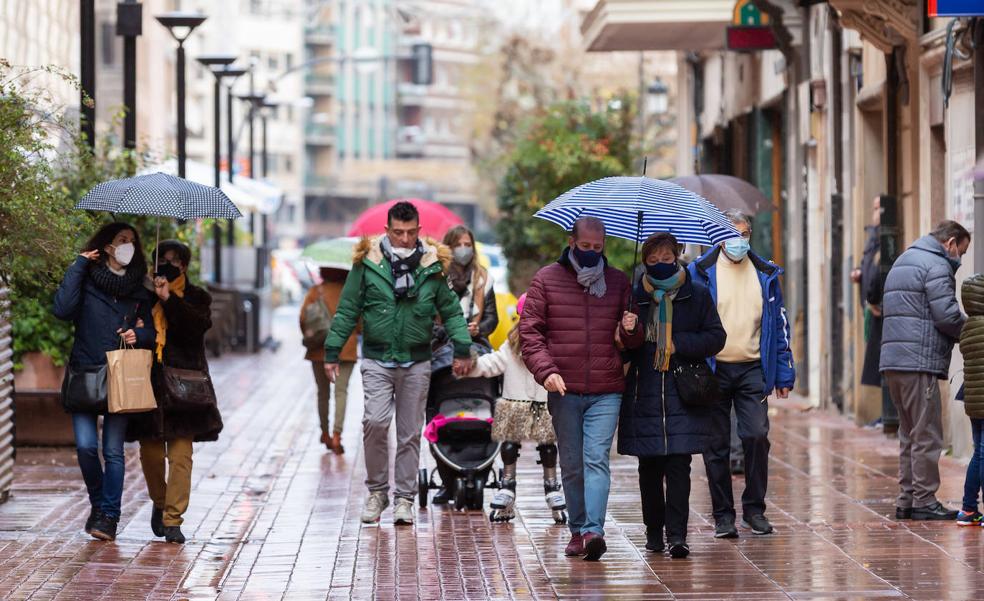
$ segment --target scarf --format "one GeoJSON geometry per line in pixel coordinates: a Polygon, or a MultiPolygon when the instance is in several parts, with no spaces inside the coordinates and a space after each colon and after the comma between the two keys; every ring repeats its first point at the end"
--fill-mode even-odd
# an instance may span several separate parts
{"type": "Polygon", "coordinates": [[[91,266],[89,272],[90,277],[97,288],[117,299],[127,297],[142,285],[145,275],[143,271],[131,265],[126,268],[124,275],[118,275],[112,272],[106,263],[99,262],[91,266]]]}
{"type": "MultiPolygon", "coordinates": [[[[168,326],[168,322],[161,302],[157,302],[152,310],[152,314],[156,330],[156,356],[159,363],[163,363],[163,351],[166,344],[166,334],[168,326]]],[[[183,298],[187,279],[185,274],[183,274],[170,283],[170,293],[175,295],[180,298],[183,298]]]]}
{"type": "Polygon", "coordinates": [[[394,292],[397,299],[405,298],[415,285],[414,272],[419,265],[424,253],[423,245],[418,238],[416,248],[407,258],[399,258],[394,250],[388,237],[384,235],[381,239],[381,249],[384,256],[390,263],[392,275],[394,279],[394,292]]]}
{"type": "Polygon", "coordinates": [[[657,350],[654,360],[654,368],[662,372],[668,372],[671,354],[670,349],[672,336],[673,302],[676,293],[686,280],[686,275],[682,267],[676,274],[665,280],[657,280],[648,275],[644,276],[642,282],[644,290],[649,294],[655,304],[650,310],[648,322],[646,328],[646,341],[656,344],[657,350]]]}
{"type": "Polygon", "coordinates": [[[573,252],[568,248],[567,255],[570,262],[575,271],[578,283],[582,286],[586,288],[591,295],[601,299],[607,293],[607,287],[604,275],[604,271],[606,266],[606,262],[603,257],[594,267],[584,267],[580,266],[573,252]]]}
{"type": "Polygon", "coordinates": [[[458,294],[459,298],[463,296],[467,290],[468,286],[471,282],[474,269],[473,263],[466,266],[462,266],[452,260],[448,273],[448,279],[450,287],[458,294]]]}

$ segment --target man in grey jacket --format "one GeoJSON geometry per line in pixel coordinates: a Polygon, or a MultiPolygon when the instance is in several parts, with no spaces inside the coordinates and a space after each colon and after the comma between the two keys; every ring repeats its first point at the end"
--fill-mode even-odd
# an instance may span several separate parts
{"type": "Polygon", "coordinates": [[[919,239],[896,260],[886,279],[883,300],[883,328],[880,370],[884,375],[893,401],[899,412],[900,470],[900,491],[896,506],[896,519],[933,520],[955,520],[957,512],[942,505],[935,496],[940,484],[938,461],[943,449],[942,409],[938,380],[947,378],[953,345],[957,342],[966,318],[959,307],[955,293],[955,274],[970,243],[971,235],[963,226],[953,221],[943,221],[928,235],[919,239]]]}

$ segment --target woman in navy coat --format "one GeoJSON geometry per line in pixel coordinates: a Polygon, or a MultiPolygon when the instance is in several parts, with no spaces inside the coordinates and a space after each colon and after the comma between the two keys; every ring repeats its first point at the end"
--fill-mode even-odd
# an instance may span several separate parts
{"type": "MultiPolygon", "coordinates": [[[[106,352],[120,348],[122,342],[138,348],[153,349],[156,335],[151,312],[154,301],[149,283],[147,265],[137,232],[131,225],[117,222],[104,226],[92,237],[66,273],[55,295],[53,313],[58,318],[74,323],[75,333],[68,369],[74,371],[93,371],[107,364],[106,352]]],[[[125,462],[123,447],[127,426],[127,415],[108,413],[106,405],[84,409],[69,393],[63,395],[63,403],[72,416],[79,465],[89,494],[91,510],[85,525],[86,532],[100,540],[114,540],[120,516],[125,462]],[[102,464],[99,456],[98,417],[103,415],[102,464]]]]}
{"type": "Polygon", "coordinates": [[[628,349],[629,365],[619,421],[618,453],[639,457],[639,478],[644,521],[647,527],[647,549],[661,553],[668,544],[671,557],[682,558],[689,554],[686,537],[689,508],[691,456],[705,451],[713,436],[711,415],[708,409],[685,405],[680,399],[671,367],[675,358],[703,360],[713,357],[724,347],[726,336],[714,303],[707,288],[691,280],[688,271],[679,264],[680,245],[672,234],[658,233],[650,237],[643,246],[642,254],[646,271],[635,285],[634,293],[639,306],[639,318],[646,335],[640,347],[628,349]],[[663,536],[664,527],[666,532],[666,545],[663,536]]]}

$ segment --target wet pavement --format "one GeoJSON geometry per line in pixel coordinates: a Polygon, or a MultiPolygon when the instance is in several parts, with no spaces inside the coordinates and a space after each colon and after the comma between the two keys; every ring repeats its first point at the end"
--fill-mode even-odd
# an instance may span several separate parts
{"type": "MultiPolygon", "coordinates": [[[[416,527],[394,527],[388,510],[379,526],[362,526],[358,519],[364,496],[358,393],[349,408],[344,456],[327,455],[319,443],[313,380],[299,344],[293,313],[281,312],[277,318],[280,352],[225,356],[212,364],[226,426],[219,442],[196,445],[193,494],[184,529],[190,541],[182,547],[153,540],[149,524],[151,509],[134,447],[129,449],[121,531],[116,543],[93,542],[81,530],[89,508],[72,450],[20,449],[12,498],[0,508],[0,598],[9,599],[483,599],[797,599],[984,599],[984,529],[893,520],[898,444],[831,414],[799,411],[794,403],[772,409],[769,515],[778,532],[758,538],[743,530],[739,540],[714,540],[706,482],[699,457],[694,460],[690,532],[691,558],[681,561],[645,552],[634,458],[615,457],[608,529],[609,552],[600,564],[563,557],[567,528],[554,525],[543,501],[539,473],[531,447],[520,459],[519,517],[510,524],[490,524],[482,512],[457,513],[446,507],[421,511],[416,527]]],[[[941,497],[956,508],[962,495],[963,466],[949,459],[943,461],[941,497]]]]}

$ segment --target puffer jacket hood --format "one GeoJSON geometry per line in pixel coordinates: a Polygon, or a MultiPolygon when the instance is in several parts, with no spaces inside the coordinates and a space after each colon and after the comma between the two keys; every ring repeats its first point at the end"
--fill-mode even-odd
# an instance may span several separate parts
{"type": "MultiPolygon", "coordinates": [[[[421,258],[420,267],[425,268],[440,261],[442,273],[446,275],[450,266],[453,257],[451,249],[430,238],[420,239],[423,245],[424,253],[421,258]]],[[[382,261],[384,257],[381,247],[382,236],[375,237],[364,237],[353,247],[353,264],[359,264],[366,260],[375,263],[382,261]]]]}
{"type": "Polygon", "coordinates": [[[948,375],[953,345],[959,338],[966,319],[960,308],[955,295],[955,271],[941,243],[932,236],[927,235],[919,239],[897,258],[886,279],[883,297],[883,326],[880,372],[893,371],[931,373],[943,379],[948,375]]]}

